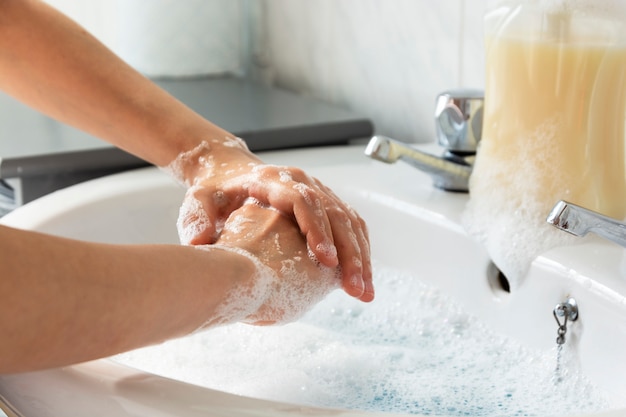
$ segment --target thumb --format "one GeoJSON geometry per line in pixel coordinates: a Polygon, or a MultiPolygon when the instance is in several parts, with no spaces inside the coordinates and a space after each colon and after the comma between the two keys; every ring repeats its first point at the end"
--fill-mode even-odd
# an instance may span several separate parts
{"type": "Polygon", "coordinates": [[[179,215],[177,222],[177,228],[180,241],[183,245],[198,245],[214,243],[216,230],[216,226],[212,219],[216,216],[210,216],[201,200],[196,197],[196,190],[193,186],[187,192],[180,208],[179,215]]]}

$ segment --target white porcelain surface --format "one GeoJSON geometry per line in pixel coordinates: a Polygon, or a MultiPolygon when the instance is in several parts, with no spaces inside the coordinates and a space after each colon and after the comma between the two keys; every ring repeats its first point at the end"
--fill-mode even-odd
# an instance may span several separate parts
{"type": "MultiPolygon", "coordinates": [[[[523,286],[511,294],[493,287],[487,278],[489,260],[484,249],[467,237],[458,222],[467,198],[464,194],[447,193],[433,188],[429,177],[404,164],[387,165],[364,158],[362,145],[265,153],[263,159],[271,163],[301,166],[328,185],[360,212],[369,225],[374,259],[399,269],[412,271],[459,300],[467,310],[494,328],[531,347],[551,349],[557,333],[551,309],[568,296],[574,296],[580,305],[581,316],[567,335],[577,344],[581,366],[594,382],[619,398],[626,392],[626,361],[622,360],[626,347],[626,280],[622,270],[623,250],[611,244],[591,239],[578,246],[554,250],[534,263],[523,286]]],[[[325,410],[241,397],[171,380],[121,366],[106,359],[60,369],[0,378],[0,397],[25,416],[79,416],[92,415],[115,416],[281,416],[312,415],[357,416],[363,412],[325,410]]],[[[89,240],[132,243],[177,241],[174,223],[183,191],[158,169],[150,168],[104,178],[62,190],[27,205],[2,219],[5,224],[89,240]]],[[[626,410],[605,415],[623,415],[626,410]]]]}

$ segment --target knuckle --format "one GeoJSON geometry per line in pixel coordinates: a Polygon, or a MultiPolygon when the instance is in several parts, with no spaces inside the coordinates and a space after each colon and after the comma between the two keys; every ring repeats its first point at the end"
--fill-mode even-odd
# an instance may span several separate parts
{"type": "Polygon", "coordinates": [[[339,207],[335,206],[336,207],[333,207],[329,210],[327,209],[334,220],[335,221],[350,227],[352,226],[352,221],[350,217],[347,212],[339,207]]]}

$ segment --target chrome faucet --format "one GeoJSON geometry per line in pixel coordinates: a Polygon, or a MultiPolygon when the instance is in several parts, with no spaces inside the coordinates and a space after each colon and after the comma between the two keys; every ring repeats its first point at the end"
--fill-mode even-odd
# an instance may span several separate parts
{"type": "Polygon", "coordinates": [[[436,156],[422,151],[411,145],[380,135],[372,137],[365,151],[366,155],[381,162],[392,163],[402,160],[431,175],[435,186],[450,191],[467,192],[469,188],[469,180],[472,170],[477,149],[482,134],[483,90],[459,89],[444,92],[437,97],[435,109],[435,119],[438,142],[444,149],[442,156],[436,156]]]}
{"type": "Polygon", "coordinates": [[[601,214],[565,201],[559,201],[554,207],[547,218],[547,222],[561,230],[565,231],[576,236],[585,236],[588,232],[592,232],[602,237],[620,245],[626,248],[626,224],[601,214]]]}

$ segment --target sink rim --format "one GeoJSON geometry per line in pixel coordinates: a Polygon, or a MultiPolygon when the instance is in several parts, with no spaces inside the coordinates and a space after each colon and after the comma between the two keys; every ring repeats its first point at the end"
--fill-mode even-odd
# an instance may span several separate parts
{"type": "MultiPolygon", "coordinates": [[[[317,415],[381,415],[389,416],[394,414],[328,409],[296,405],[238,396],[173,380],[131,368],[105,358],[91,362],[72,366],[66,368],[0,378],[0,399],[16,404],[14,397],[10,398],[1,394],[12,383],[18,385],[27,378],[29,382],[29,395],[38,390],[43,395],[49,390],[46,381],[81,381],[83,386],[100,390],[98,395],[110,398],[118,396],[120,387],[129,388],[139,405],[151,392],[155,401],[165,392],[180,395],[160,405],[166,409],[173,405],[198,409],[218,411],[224,407],[233,407],[258,416],[273,415],[301,415],[302,411],[313,412],[317,415]],[[190,404],[189,392],[201,389],[204,394],[201,401],[190,404]]],[[[332,147],[262,153],[261,157],[268,162],[281,161],[289,155],[289,163],[312,171],[315,176],[316,162],[323,156],[322,168],[338,164],[346,164],[352,168],[365,169],[373,164],[384,176],[379,183],[370,184],[375,191],[370,195],[392,196],[391,204],[398,207],[406,203],[408,208],[419,206],[424,212],[438,215],[442,225],[446,225],[454,231],[461,232],[460,213],[468,196],[448,193],[433,188],[428,176],[404,165],[385,166],[377,162],[367,160],[362,155],[362,146],[332,147]],[[390,189],[389,184],[395,178],[406,178],[399,189],[390,189]]],[[[157,187],[174,182],[164,175],[154,175],[155,168],[145,168],[94,180],[58,191],[33,202],[0,219],[0,224],[17,224],[24,219],[32,219],[33,214],[43,209],[47,210],[46,215],[50,218],[66,212],[53,202],[66,200],[72,194],[73,204],[89,204],[96,200],[117,195],[121,192],[130,192],[137,187],[157,187]]],[[[573,269],[583,276],[597,272],[597,267],[587,265],[579,259],[580,247],[552,251],[539,259],[538,265],[573,269]],[[572,267],[568,262],[580,261],[572,267]]],[[[615,248],[602,242],[592,242],[604,249],[608,248],[611,258],[618,252],[615,248]]],[[[341,178],[342,182],[348,186],[350,179],[341,178]]],[[[177,409],[175,415],[180,415],[181,409],[177,409]]],[[[617,297],[625,298],[620,293],[617,297]]]]}

